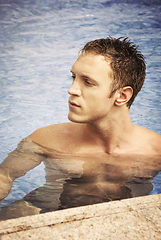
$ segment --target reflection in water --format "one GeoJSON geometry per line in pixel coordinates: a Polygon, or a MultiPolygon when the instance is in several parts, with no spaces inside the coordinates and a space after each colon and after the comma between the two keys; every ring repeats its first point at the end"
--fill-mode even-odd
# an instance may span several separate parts
{"type": "Polygon", "coordinates": [[[139,155],[132,156],[126,155],[120,155],[120,156],[112,154],[109,155],[104,153],[83,155],[72,155],[51,151],[50,154],[47,148],[48,156],[44,161],[46,174],[46,183],[41,187],[30,192],[21,200],[16,201],[8,206],[1,208],[0,220],[41,213],[74,207],[82,206],[111,201],[146,195],[150,193],[153,188],[151,181],[161,169],[160,157],[155,157],[139,155]]]}

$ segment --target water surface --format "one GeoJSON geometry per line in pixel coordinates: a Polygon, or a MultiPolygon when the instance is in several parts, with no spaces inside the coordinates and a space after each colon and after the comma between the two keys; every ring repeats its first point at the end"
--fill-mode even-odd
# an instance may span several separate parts
{"type": "MultiPolygon", "coordinates": [[[[123,0],[105,1],[101,0],[81,1],[56,1],[44,0],[40,1],[0,0],[0,98],[0,126],[1,156],[0,161],[2,162],[9,152],[16,148],[19,141],[27,136],[40,127],[61,122],[68,121],[67,116],[68,111],[67,100],[68,98],[67,91],[71,83],[69,70],[77,57],[78,51],[87,41],[103,37],[110,35],[114,37],[127,36],[133,41],[140,46],[141,51],[145,55],[147,64],[147,75],[145,84],[142,91],[138,96],[133,105],[130,113],[133,123],[146,127],[161,134],[161,126],[160,121],[161,117],[160,102],[161,83],[160,85],[161,67],[160,61],[161,49],[161,5],[159,0],[151,1],[123,0]]],[[[27,173],[25,176],[15,180],[13,188],[11,192],[7,198],[1,202],[0,206],[5,206],[14,201],[21,199],[29,192],[45,183],[45,177],[44,164],[41,165],[27,173]]],[[[161,175],[157,175],[153,181],[153,189],[150,193],[160,193],[161,175]]]]}

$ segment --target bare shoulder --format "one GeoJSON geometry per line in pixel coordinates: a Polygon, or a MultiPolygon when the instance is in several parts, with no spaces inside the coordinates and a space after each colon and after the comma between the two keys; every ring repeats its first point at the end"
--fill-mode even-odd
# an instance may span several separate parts
{"type": "Polygon", "coordinates": [[[161,155],[161,135],[155,132],[145,128],[139,127],[138,128],[139,133],[138,135],[140,139],[141,139],[143,143],[145,143],[147,147],[149,149],[149,153],[151,151],[152,154],[156,154],[161,155]]]}
{"type": "Polygon", "coordinates": [[[74,140],[74,136],[77,135],[76,133],[79,128],[79,124],[74,123],[70,122],[66,122],[66,123],[55,124],[45,127],[38,129],[30,135],[31,140],[35,143],[44,147],[51,148],[57,150],[61,150],[62,146],[66,144],[68,144],[68,142],[74,140]]]}

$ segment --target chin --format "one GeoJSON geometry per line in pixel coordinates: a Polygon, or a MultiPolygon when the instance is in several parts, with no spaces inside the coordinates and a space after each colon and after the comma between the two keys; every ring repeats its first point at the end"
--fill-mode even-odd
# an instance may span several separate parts
{"type": "Polygon", "coordinates": [[[88,122],[82,119],[80,118],[82,117],[76,116],[72,116],[74,115],[69,113],[68,115],[68,119],[72,122],[79,123],[84,123],[88,122]]]}
{"type": "Polygon", "coordinates": [[[68,114],[68,119],[73,122],[77,122],[76,119],[76,117],[72,116],[74,114],[70,114],[70,111],[68,114]]]}

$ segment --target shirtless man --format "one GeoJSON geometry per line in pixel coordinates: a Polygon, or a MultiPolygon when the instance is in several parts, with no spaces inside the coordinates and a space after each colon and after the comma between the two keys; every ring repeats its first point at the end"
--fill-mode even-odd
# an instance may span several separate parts
{"type": "MultiPolygon", "coordinates": [[[[139,126],[134,125],[131,121],[129,115],[129,109],[139,91],[140,91],[144,82],[146,68],[143,55],[137,50],[136,46],[127,39],[115,39],[110,37],[105,39],[100,39],[90,42],[85,45],[71,69],[73,82],[69,90],[69,112],[68,117],[70,122],[48,126],[37,130],[27,138],[20,143],[18,148],[9,155],[1,165],[0,172],[0,179],[1,183],[0,198],[5,198],[11,190],[13,180],[23,175],[29,170],[36,166],[47,157],[58,158],[72,156],[83,157],[87,159],[84,170],[83,171],[92,175],[96,173],[99,161],[104,161],[117,162],[117,169],[124,166],[120,172],[131,168],[130,156],[134,155],[141,156],[148,156],[142,165],[144,167],[149,165],[149,169],[154,170],[155,174],[149,173],[154,177],[160,169],[161,143],[161,136],[154,132],[139,126]],[[157,161],[152,165],[154,159],[157,161]]],[[[69,166],[68,171],[77,173],[77,166],[74,171],[69,166]]],[[[72,164],[76,164],[76,159],[71,158],[72,164]]],[[[56,164],[61,168],[58,161],[56,164]]],[[[136,162],[140,164],[140,160],[136,162]]],[[[65,167],[61,167],[65,171],[65,167]]],[[[137,160],[142,158],[140,156],[137,160]]]]}

